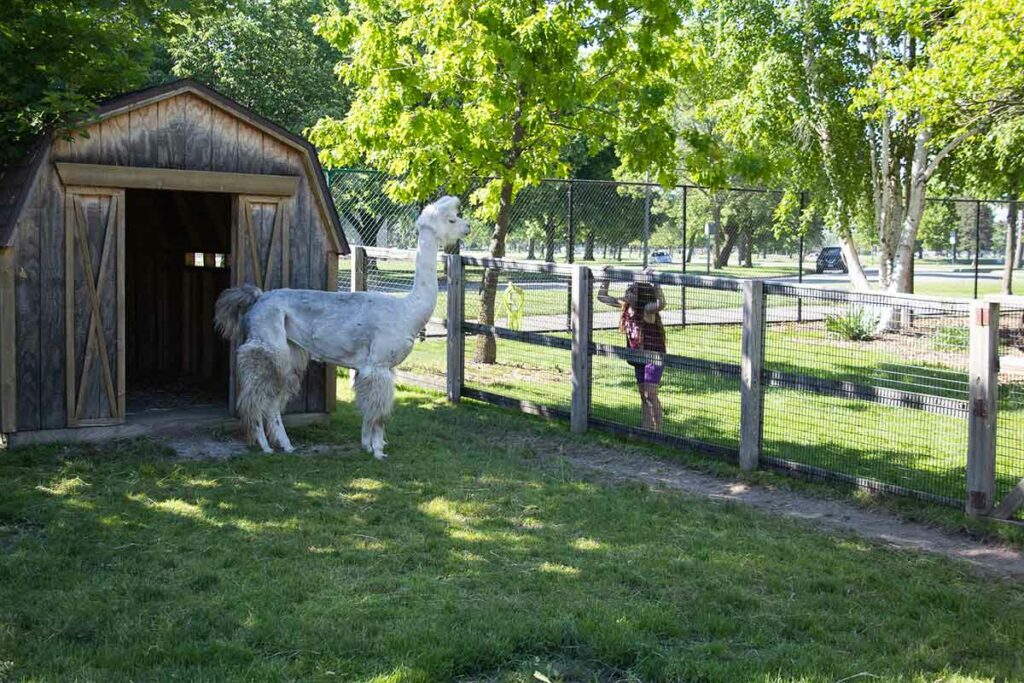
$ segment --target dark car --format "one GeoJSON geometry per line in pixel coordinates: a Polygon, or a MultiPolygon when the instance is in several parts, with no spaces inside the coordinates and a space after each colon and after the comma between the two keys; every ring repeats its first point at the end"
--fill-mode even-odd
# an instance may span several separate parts
{"type": "Polygon", "coordinates": [[[821,250],[817,257],[816,264],[816,273],[822,273],[828,270],[839,270],[846,274],[848,270],[845,258],[840,247],[826,247],[821,250]]]}

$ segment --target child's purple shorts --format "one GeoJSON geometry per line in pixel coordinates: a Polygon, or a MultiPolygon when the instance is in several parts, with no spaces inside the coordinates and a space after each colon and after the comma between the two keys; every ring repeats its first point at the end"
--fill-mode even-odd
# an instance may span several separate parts
{"type": "Polygon", "coordinates": [[[641,364],[632,364],[634,368],[636,380],[638,384],[660,384],[664,366],[656,363],[651,363],[641,364]]]}

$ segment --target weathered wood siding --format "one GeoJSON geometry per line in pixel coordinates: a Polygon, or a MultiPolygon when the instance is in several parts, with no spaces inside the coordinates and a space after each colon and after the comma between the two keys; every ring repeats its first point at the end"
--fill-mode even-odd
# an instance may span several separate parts
{"type": "MultiPolygon", "coordinates": [[[[99,121],[72,141],[55,140],[32,188],[29,200],[16,229],[14,254],[16,325],[17,430],[58,429],[67,425],[65,339],[65,192],[51,162],[64,161],[139,167],[298,175],[301,179],[296,195],[282,204],[288,215],[288,250],[277,263],[287,262],[288,280],[282,284],[279,264],[274,286],[324,288],[327,284],[329,242],[324,233],[325,226],[301,152],[244,120],[196,95],[185,93],[99,121]]],[[[303,384],[304,392],[288,406],[293,413],[325,410],[325,370],[321,364],[312,363],[303,384]]],[[[128,222],[126,231],[146,229],[128,222]]]]}

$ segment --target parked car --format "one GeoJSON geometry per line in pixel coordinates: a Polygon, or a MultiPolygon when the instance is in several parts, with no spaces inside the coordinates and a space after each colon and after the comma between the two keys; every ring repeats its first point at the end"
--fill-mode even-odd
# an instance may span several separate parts
{"type": "Polygon", "coordinates": [[[848,272],[847,263],[840,247],[824,247],[818,255],[816,261],[816,273],[822,273],[828,270],[838,270],[844,273],[848,272]]]}
{"type": "Polygon", "coordinates": [[[651,255],[651,259],[653,263],[662,263],[660,264],[672,263],[672,259],[671,255],[668,251],[664,250],[655,250],[651,255]]]}

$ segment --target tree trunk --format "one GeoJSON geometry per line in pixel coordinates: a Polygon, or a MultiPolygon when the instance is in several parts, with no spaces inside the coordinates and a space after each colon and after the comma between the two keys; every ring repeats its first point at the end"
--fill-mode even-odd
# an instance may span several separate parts
{"type": "MultiPolygon", "coordinates": [[[[491,238],[490,252],[492,257],[496,259],[504,258],[505,252],[505,244],[511,211],[512,197],[512,182],[505,180],[501,186],[498,212],[491,238]]],[[[495,301],[500,269],[494,268],[487,268],[484,273],[482,286],[480,292],[480,308],[479,321],[481,325],[494,326],[495,301]]],[[[493,364],[496,360],[496,338],[492,335],[478,335],[476,339],[475,361],[479,363],[493,364]]]]}
{"type": "Polygon", "coordinates": [[[727,266],[732,251],[739,237],[740,229],[737,227],[730,231],[725,231],[725,242],[720,249],[714,259],[713,266],[716,270],[727,266]]]}
{"type": "Polygon", "coordinates": [[[743,267],[748,268],[752,268],[752,255],[753,247],[752,243],[753,239],[749,231],[749,230],[744,232],[742,257],[743,263],[743,267]]]}
{"type": "Polygon", "coordinates": [[[1008,295],[1013,295],[1013,276],[1014,260],[1017,250],[1016,239],[1017,241],[1017,221],[1018,205],[1015,193],[1009,204],[1005,251],[1005,260],[1002,279],[1002,293],[1008,295]]]}
{"type": "Polygon", "coordinates": [[[585,239],[585,251],[583,256],[583,260],[588,261],[594,261],[594,256],[595,236],[592,228],[588,233],[585,239]]]}
{"type": "Polygon", "coordinates": [[[616,255],[616,260],[621,262],[622,260],[622,249],[623,249],[622,245],[617,246],[616,255]]]}
{"type": "Polygon", "coordinates": [[[530,238],[528,248],[527,260],[533,260],[536,258],[536,254],[535,250],[536,246],[536,238],[530,238]]]}
{"type": "Polygon", "coordinates": [[[545,235],[545,262],[553,263],[555,259],[555,242],[554,219],[549,214],[545,219],[544,231],[545,235]]]}

